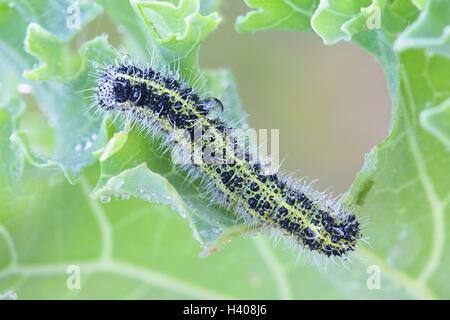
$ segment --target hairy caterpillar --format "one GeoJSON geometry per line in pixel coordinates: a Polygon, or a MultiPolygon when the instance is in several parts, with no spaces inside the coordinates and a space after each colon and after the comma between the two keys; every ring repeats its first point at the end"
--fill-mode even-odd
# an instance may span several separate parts
{"type": "MultiPolygon", "coordinates": [[[[190,172],[202,177],[208,190],[212,190],[218,203],[231,208],[249,221],[272,227],[293,238],[304,248],[329,256],[345,256],[351,251],[355,250],[356,243],[361,237],[360,224],[354,215],[346,213],[338,204],[322,201],[308,188],[294,183],[276,174],[266,174],[260,162],[251,162],[248,155],[245,151],[243,157],[232,156],[225,161],[213,161],[188,164],[187,168],[190,172]]],[[[226,139],[226,131],[232,127],[220,116],[212,116],[214,109],[223,108],[222,104],[217,98],[200,96],[195,90],[173,75],[164,74],[149,67],[138,67],[131,64],[104,65],[99,76],[95,98],[100,111],[120,113],[126,118],[146,129],[152,136],[162,136],[168,147],[186,153],[188,149],[186,145],[176,145],[172,138],[175,130],[183,128],[191,137],[195,136],[196,127],[205,128],[213,134],[201,138],[202,150],[207,146],[216,151],[224,151],[228,156],[234,148],[235,139],[226,139]]]]}

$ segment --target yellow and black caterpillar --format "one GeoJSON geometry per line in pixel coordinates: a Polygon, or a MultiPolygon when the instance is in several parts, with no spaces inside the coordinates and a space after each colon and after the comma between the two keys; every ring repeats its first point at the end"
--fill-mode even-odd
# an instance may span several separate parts
{"type": "MultiPolygon", "coordinates": [[[[351,251],[355,250],[356,243],[361,237],[360,225],[355,215],[347,213],[338,205],[333,205],[321,200],[305,188],[275,174],[265,174],[261,163],[249,161],[249,156],[245,153],[243,157],[228,157],[226,161],[216,161],[188,164],[188,170],[202,177],[209,192],[216,194],[215,199],[220,205],[229,207],[249,221],[272,227],[293,238],[304,248],[321,253],[327,256],[345,256],[351,251]]],[[[192,88],[175,77],[158,72],[149,67],[142,68],[131,65],[107,65],[102,69],[96,90],[96,101],[100,111],[120,112],[127,118],[148,130],[152,135],[165,137],[168,148],[175,147],[171,140],[174,131],[182,129],[193,137],[197,127],[206,129],[214,134],[208,136],[207,144],[214,145],[214,150],[220,150],[228,154],[234,143],[225,137],[227,130],[232,129],[228,123],[219,116],[209,116],[213,109],[219,107],[223,108],[222,103],[215,98],[201,96],[192,88]]],[[[203,137],[201,143],[206,143],[203,137]]]]}

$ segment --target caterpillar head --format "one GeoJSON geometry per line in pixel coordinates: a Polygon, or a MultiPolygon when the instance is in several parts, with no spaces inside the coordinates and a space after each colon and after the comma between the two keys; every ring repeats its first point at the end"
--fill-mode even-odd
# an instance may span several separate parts
{"type": "Polygon", "coordinates": [[[123,110],[126,106],[127,101],[129,100],[132,93],[132,87],[129,80],[123,77],[120,72],[119,68],[109,66],[105,71],[98,82],[98,84],[95,95],[97,104],[100,108],[106,111],[118,111],[123,110]]]}

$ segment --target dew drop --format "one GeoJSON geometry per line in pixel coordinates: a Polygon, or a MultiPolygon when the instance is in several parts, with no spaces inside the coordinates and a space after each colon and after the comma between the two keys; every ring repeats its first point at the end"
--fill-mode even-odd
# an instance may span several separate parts
{"type": "Polygon", "coordinates": [[[93,144],[92,142],[93,141],[87,140],[84,146],[84,150],[87,150],[91,148],[93,144]]]}
{"type": "Polygon", "coordinates": [[[119,25],[117,28],[117,32],[120,34],[122,34],[126,33],[126,29],[123,25],[119,25]]]}
{"type": "Polygon", "coordinates": [[[109,203],[111,201],[111,197],[108,195],[101,195],[100,197],[100,201],[103,203],[109,203]]]}
{"type": "Polygon", "coordinates": [[[23,171],[23,163],[13,163],[10,168],[12,177],[15,179],[19,179],[22,175],[23,171]]]}
{"type": "Polygon", "coordinates": [[[16,87],[17,92],[23,94],[31,94],[33,90],[31,89],[33,89],[31,85],[26,83],[19,83],[16,87]]]}
{"type": "Polygon", "coordinates": [[[124,194],[120,194],[119,197],[120,200],[128,200],[130,199],[130,195],[126,193],[122,193],[124,194]]]}
{"type": "Polygon", "coordinates": [[[117,179],[113,179],[108,182],[108,186],[111,190],[116,191],[120,190],[120,189],[123,185],[124,184],[124,180],[119,178],[117,179]]]}
{"type": "Polygon", "coordinates": [[[223,112],[224,108],[222,103],[219,99],[215,98],[210,98],[205,102],[205,106],[208,111],[206,117],[212,120],[217,119],[223,112]]]}

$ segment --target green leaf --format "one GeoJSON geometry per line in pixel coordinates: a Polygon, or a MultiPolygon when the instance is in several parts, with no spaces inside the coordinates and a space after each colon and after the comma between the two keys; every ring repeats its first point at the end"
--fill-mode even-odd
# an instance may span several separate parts
{"type": "Polygon", "coordinates": [[[425,3],[426,0],[412,0],[412,2],[417,8],[422,9],[424,7],[425,3]]]}
{"type": "Polygon", "coordinates": [[[0,148],[0,202],[4,206],[5,210],[0,211],[0,219],[4,219],[9,213],[7,211],[14,207],[14,203],[17,196],[20,192],[20,188],[18,186],[18,182],[23,175],[24,165],[24,160],[19,148],[13,143],[10,140],[11,135],[17,130],[19,119],[24,110],[24,105],[23,101],[17,99],[13,99],[5,106],[0,106],[0,144],[3,148],[0,148]]]}
{"type": "Polygon", "coordinates": [[[349,0],[339,1],[332,0],[328,1],[321,1],[319,6],[312,18],[311,23],[315,32],[323,39],[326,44],[333,44],[342,40],[350,41],[352,37],[361,32],[382,30],[384,34],[392,38],[405,29],[411,21],[414,21],[417,16],[417,8],[411,4],[409,0],[397,1],[389,2],[385,0],[367,0],[359,1],[349,0]]]}
{"type": "Polygon", "coordinates": [[[175,66],[179,64],[180,72],[189,78],[198,74],[198,66],[199,46],[210,33],[215,30],[222,18],[215,12],[209,14],[205,16],[200,13],[200,4],[199,0],[181,0],[177,6],[169,2],[163,1],[130,0],[130,2],[147,27],[158,53],[165,62],[175,66]]]}
{"type": "Polygon", "coordinates": [[[136,23],[136,17],[133,11],[133,9],[129,1],[121,1],[97,0],[107,14],[108,18],[114,22],[115,30],[119,35],[121,40],[126,48],[128,53],[145,61],[149,59],[147,49],[148,36],[147,28],[144,24],[136,23]]]}
{"type": "Polygon", "coordinates": [[[445,104],[442,100],[450,95],[450,83],[445,75],[450,71],[450,61],[440,56],[427,56],[422,50],[412,50],[399,55],[398,78],[399,86],[396,92],[396,110],[392,131],[388,139],[372,151],[366,161],[366,167],[362,169],[353,186],[352,195],[356,199],[364,197],[358,212],[371,218],[371,225],[366,232],[370,234],[372,249],[363,249],[367,257],[366,263],[382,265],[386,272],[414,298],[432,298],[447,297],[450,293],[441,280],[445,275],[447,257],[446,226],[450,218],[448,183],[450,175],[445,168],[449,166],[448,149],[436,138],[441,136],[432,135],[420,125],[420,119],[432,112],[439,112],[445,104]],[[445,87],[437,88],[434,83],[445,83],[445,87]],[[429,86],[425,91],[423,85],[430,79],[429,86]],[[441,97],[438,92],[444,93],[441,97]]]}
{"type": "Polygon", "coordinates": [[[48,116],[53,125],[56,137],[56,148],[53,159],[60,164],[68,179],[73,182],[84,167],[92,163],[94,159],[91,153],[105,144],[106,132],[101,124],[101,119],[89,113],[89,107],[93,102],[87,90],[94,88],[95,84],[93,75],[95,68],[90,61],[95,61],[99,64],[103,61],[111,60],[115,55],[105,36],[99,37],[84,44],[77,52],[69,53],[68,44],[62,42],[37,25],[31,24],[26,37],[26,47],[29,53],[43,60],[41,65],[25,72],[25,76],[32,80],[45,82],[41,85],[36,85],[36,93],[39,98],[40,107],[48,116]],[[72,62],[66,63],[67,58],[72,62]]]}
{"type": "Polygon", "coordinates": [[[245,2],[249,7],[257,9],[237,18],[236,25],[236,29],[240,32],[252,32],[261,30],[272,29],[310,31],[311,29],[310,19],[314,12],[318,4],[319,0],[287,0],[277,1],[255,0],[245,0],[245,2]]]}
{"type": "Polygon", "coordinates": [[[12,30],[10,37],[2,38],[0,47],[1,63],[5,65],[0,77],[5,85],[6,97],[14,95],[17,84],[22,83],[31,85],[33,94],[37,97],[40,109],[44,112],[53,128],[56,139],[56,147],[53,158],[63,169],[68,179],[73,182],[84,167],[95,160],[91,153],[105,143],[105,134],[101,125],[101,119],[88,117],[88,107],[92,102],[86,89],[94,87],[94,79],[90,74],[94,70],[89,61],[94,59],[99,63],[106,60],[112,56],[112,52],[104,36],[83,45],[77,53],[70,49],[71,41],[85,26],[102,12],[101,8],[96,4],[86,0],[79,1],[79,25],[69,25],[72,2],[68,0],[60,1],[50,1],[38,0],[31,3],[24,1],[4,2],[0,4],[0,11],[2,27],[12,30]],[[37,66],[29,54],[33,55],[42,62],[37,66]],[[21,78],[22,73],[29,79],[37,82],[27,83],[26,79],[21,78]],[[45,19],[47,15],[56,18],[45,19]],[[15,63],[3,63],[11,60],[15,63]],[[90,141],[93,136],[95,141],[90,141]]]}
{"type": "Polygon", "coordinates": [[[429,52],[445,55],[449,58],[450,48],[450,27],[449,23],[450,19],[450,6],[448,5],[448,1],[442,0],[436,1],[428,1],[425,6],[424,12],[411,28],[410,28],[399,37],[396,42],[396,50],[401,52],[413,48],[421,48],[425,49],[429,52]]]}
{"type": "Polygon", "coordinates": [[[314,31],[323,39],[326,44],[333,44],[343,40],[349,41],[359,32],[382,30],[392,39],[417,18],[418,9],[408,0],[393,1],[381,0],[299,0],[295,1],[289,0],[275,1],[246,0],[247,5],[255,10],[249,12],[246,16],[238,18],[236,22],[236,30],[242,32],[252,32],[269,29],[300,31],[314,31]]]}
{"type": "Polygon", "coordinates": [[[4,31],[6,36],[0,38],[0,66],[2,71],[0,74],[0,87],[4,93],[1,98],[5,102],[12,98],[13,94],[18,83],[25,82],[21,77],[23,70],[31,67],[35,61],[25,52],[23,44],[28,25],[31,23],[39,24],[62,41],[69,41],[84,27],[97,16],[101,13],[101,8],[97,5],[88,0],[82,0],[78,1],[80,10],[79,23],[80,21],[79,29],[75,28],[67,28],[66,23],[71,11],[69,9],[72,3],[72,0],[36,0],[32,1],[24,0],[11,1],[3,0],[0,3],[0,30],[4,31]],[[49,15],[53,18],[48,19],[49,15]]]}
{"type": "Polygon", "coordinates": [[[437,139],[441,141],[444,146],[450,151],[450,99],[446,99],[441,105],[428,108],[424,110],[420,113],[420,123],[423,128],[431,134],[437,139]]]}
{"type": "Polygon", "coordinates": [[[63,82],[67,81],[76,77],[81,64],[80,57],[72,53],[65,43],[37,24],[32,23],[29,26],[27,33],[27,37],[25,41],[26,50],[40,60],[45,62],[44,64],[29,71],[25,71],[24,76],[26,79],[35,81],[44,80],[49,80],[63,82]]]}
{"type": "Polygon", "coordinates": [[[320,35],[326,44],[333,44],[341,40],[351,40],[354,35],[362,31],[366,26],[369,15],[375,14],[376,10],[380,11],[385,8],[386,1],[384,0],[371,2],[372,0],[362,1],[343,0],[345,1],[321,1],[319,6],[311,20],[312,26],[315,32],[320,35]]]}

